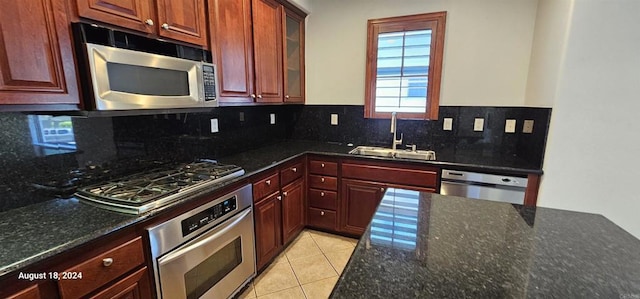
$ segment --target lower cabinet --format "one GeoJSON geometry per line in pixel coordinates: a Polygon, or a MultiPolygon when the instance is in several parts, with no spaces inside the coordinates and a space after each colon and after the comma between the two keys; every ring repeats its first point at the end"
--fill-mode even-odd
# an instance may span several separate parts
{"type": "Polygon", "coordinates": [[[278,193],[274,193],[254,205],[255,228],[257,268],[260,269],[276,255],[280,250],[282,246],[281,231],[282,231],[281,214],[281,195],[278,193]]]}
{"type": "Polygon", "coordinates": [[[305,227],[304,215],[305,211],[304,196],[304,183],[303,179],[298,179],[298,180],[282,188],[282,225],[283,243],[287,243],[297,236],[297,234],[305,227]]]}
{"type": "Polygon", "coordinates": [[[363,234],[372,218],[385,192],[385,186],[381,183],[343,179],[341,191],[342,203],[341,211],[342,216],[341,223],[341,232],[357,235],[363,234]]]}
{"type": "Polygon", "coordinates": [[[121,280],[116,282],[90,298],[95,299],[138,299],[151,298],[151,294],[150,292],[151,288],[149,278],[148,268],[144,267],[121,280]]]}
{"type": "Polygon", "coordinates": [[[38,285],[34,285],[27,288],[16,293],[7,296],[8,299],[34,299],[47,298],[42,296],[41,297],[40,289],[39,291],[38,285]]]}

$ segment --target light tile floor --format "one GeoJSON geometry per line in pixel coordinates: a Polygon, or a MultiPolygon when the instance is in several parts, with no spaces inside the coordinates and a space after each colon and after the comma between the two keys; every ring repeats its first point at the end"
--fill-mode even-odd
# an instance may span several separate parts
{"type": "Polygon", "coordinates": [[[358,240],[311,230],[304,230],[271,264],[268,268],[259,275],[238,298],[258,298],[262,299],[272,298],[295,299],[299,298],[314,299],[324,299],[328,297],[350,257],[358,240]]]}

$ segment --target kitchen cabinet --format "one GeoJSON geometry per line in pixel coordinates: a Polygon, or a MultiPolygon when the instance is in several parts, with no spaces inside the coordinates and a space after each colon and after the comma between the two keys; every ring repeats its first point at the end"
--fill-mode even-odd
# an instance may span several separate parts
{"type": "Polygon", "coordinates": [[[308,220],[307,222],[309,226],[325,230],[333,231],[337,231],[338,207],[338,161],[327,157],[314,157],[309,159],[308,191],[307,189],[308,203],[307,214],[308,220]]]}
{"type": "Polygon", "coordinates": [[[346,233],[357,235],[363,234],[371,220],[384,194],[385,190],[384,185],[380,183],[343,179],[341,191],[343,204],[341,212],[344,218],[342,225],[341,230],[346,233]]]}
{"type": "MultiPolygon", "coordinates": [[[[66,108],[76,109],[79,102],[77,79],[68,19],[66,13],[66,3],[62,0],[29,0],[25,1],[4,1],[0,10],[0,105],[27,105],[32,108],[36,105],[55,104],[73,105],[66,108]]],[[[23,106],[20,110],[30,110],[23,106]]]]}
{"type": "Polygon", "coordinates": [[[7,296],[8,299],[38,299],[43,298],[40,293],[40,291],[38,287],[38,285],[32,285],[32,286],[13,294],[7,296]]]}
{"type": "Polygon", "coordinates": [[[190,0],[186,1],[168,0],[135,0],[127,1],[105,0],[77,0],[76,4],[78,16],[138,31],[144,33],[172,39],[202,46],[208,49],[205,0],[190,0]]]}
{"type": "Polygon", "coordinates": [[[268,172],[255,181],[253,185],[256,244],[257,269],[262,269],[278,254],[282,251],[284,245],[292,241],[304,228],[306,224],[305,217],[305,195],[304,158],[299,158],[286,163],[276,170],[268,172]]]}
{"type": "Polygon", "coordinates": [[[151,298],[151,293],[150,292],[151,288],[148,271],[145,266],[134,273],[106,288],[97,294],[89,298],[95,299],[138,299],[151,298]]]}
{"type": "Polygon", "coordinates": [[[211,47],[217,67],[219,91],[219,100],[222,105],[236,105],[260,103],[304,103],[304,13],[275,0],[209,0],[210,29],[211,47]],[[291,69],[291,74],[284,69],[291,69]]]}

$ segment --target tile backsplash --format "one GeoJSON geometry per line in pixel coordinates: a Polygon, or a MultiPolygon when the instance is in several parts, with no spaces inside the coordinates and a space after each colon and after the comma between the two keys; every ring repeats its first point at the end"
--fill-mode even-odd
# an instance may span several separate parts
{"type": "MultiPolygon", "coordinates": [[[[208,112],[181,114],[99,117],[86,118],[74,117],[64,121],[66,127],[56,132],[58,138],[72,138],[68,148],[45,147],[37,135],[48,129],[37,126],[38,116],[15,113],[0,113],[0,168],[0,212],[47,200],[51,195],[34,186],[44,182],[59,180],[72,176],[79,170],[108,168],[114,165],[128,165],[127,170],[134,171],[139,161],[162,160],[185,162],[200,158],[214,159],[287,139],[313,140],[331,142],[389,146],[392,138],[389,119],[364,119],[364,106],[332,106],[273,105],[269,106],[216,108],[208,112]],[[211,122],[214,118],[218,120],[219,133],[211,133],[211,122]],[[331,125],[331,114],[338,114],[338,125],[331,125]],[[275,114],[275,124],[270,124],[271,114],[275,114]]],[[[419,149],[434,149],[440,158],[449,155],[481,155],[490,159],[510,159],[514,157],[528,161],[534,167],[541,168],[551,109],[540,108],[476,107],[459,107],[447,106],[440,109],[440,119],[436,121],[398,120],[398,133],[404,133],[404,144],[416,144],[419,149]],[[521,132],[525,118],[535,121],[533,133],[528,135],[521,132]],[[473,132],[473,118],[485,118],[484,132],[473,132]],[[516,133],[504,133],[505,119],[516,119],[516,133]],[[443,118],[453,118],[452,131],[443,131],[443,118]]]]}

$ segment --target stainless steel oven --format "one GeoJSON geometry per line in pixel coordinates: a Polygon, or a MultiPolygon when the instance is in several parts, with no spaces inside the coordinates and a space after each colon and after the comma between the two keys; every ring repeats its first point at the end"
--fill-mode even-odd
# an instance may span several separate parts
{"type": "Polygon", "coordinates": [[[164,299],[197,298],[228,298],[238,292],[256,273],[252,200],[252,189],[250,184],[161,224],[147,229],[149,236],[153,261],[157,296],[164,299]]]}

